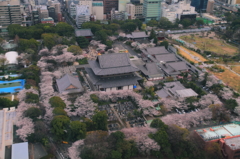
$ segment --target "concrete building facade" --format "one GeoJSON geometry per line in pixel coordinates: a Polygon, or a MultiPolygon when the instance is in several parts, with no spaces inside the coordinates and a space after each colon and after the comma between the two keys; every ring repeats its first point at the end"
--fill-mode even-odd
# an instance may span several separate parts
{"type": "Polygon", "coordinates": [[[0,24],[1,26],[6,28],[8,25],[13,24],[22,24],[22,18],[20,8],[20,1],[18,0],[13,0],[9,1],[0,1],[0,24]]]}
{"type": "Polygon", "coordinates": [[[214,5],[215,1],[213,0],[209,0],[207,5],[207,9],[206,12],[211,14],[212,13],[214,9],[214,5]]]}
{"type": "Polygon", "coordinates": [[[103,20],[104,19],[104,15],[103,11],[104,9],[103,5],[103,1],[93,1],[92,4],[92,13],[94,16],[96,20],[103,20]]]}
{"type": "Polygon", "coordinates": [[[104,14],[110,14],[113,7],[114,8],[115,8],[116,11],[118,8],[118,0],[103,0],[104,8],[104,14]]]}
{"type": "Polygon", "coordinates": [[[142,19],[143,17],[143,4],[136,4],[135,7],[135,17],[138,19],[142,19]]]}
{"type": "Polygon", "coordinates": [[[78,28],[81,28],[81,25],[85,22],[90,21],[90,13],[89,6],[85,5],[77,5],[76,8],[77,12],[76,19],[76,24],[78,28]]]}
{"type": "Polygon", "coordinates": [[[135,19],[136,18],[135,15],[135,11],[136,13],[135,9],[135,5],[131,4],[126,4],[126,11],[128,14],[129,19],[135,19]]]}
{"type": "Polygon", "coordinates": [[[118,11],[126,11],[126,5],[131,2],[129,1],[131,0],[119,0],[118,3],[118,11]]]}
{"type": "Polygon", "coordinates": [[[151,20],[156,20],[158,21],[160,19],[161,15],[161,1],[163,0],[144,0],[143,5],[143,15],[145,19],[145,22],[147,22],[151,20]]]}

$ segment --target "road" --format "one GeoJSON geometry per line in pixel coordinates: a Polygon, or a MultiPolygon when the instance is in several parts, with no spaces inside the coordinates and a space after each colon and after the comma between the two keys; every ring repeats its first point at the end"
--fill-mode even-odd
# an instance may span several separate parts
{"type": "Polygon", "coordinates": [[[118,50],[127,49],[130,54],[138,57],[138,52],[137,54],[134,50],[133,51],[131,47],[125,44],[122,44],[124,43],[120,41],[116,41],[113,45],[113,47],[117,47],[120,49],[118,50]]]}

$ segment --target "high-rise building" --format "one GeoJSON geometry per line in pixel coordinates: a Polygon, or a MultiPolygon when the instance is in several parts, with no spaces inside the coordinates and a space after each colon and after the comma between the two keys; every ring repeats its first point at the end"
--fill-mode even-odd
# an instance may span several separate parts
{"type": "Polygon", "coordinates": [[[207,5],[207,9],[206,12],[208,13],[212,13],[214,8],[214,5],[215,1],[213,0],[209,0],[207,5]]]}
{"type": "Polygon", "coordinates": [[[103,0],[104,5],[103,3],[104,7],[104,14],[110,14],[113,7],[114,8],[117,10],[118,8],[118,0],[103,0]]]}
{"type": "Polygon", "coordinates": [[[208,2],[208,0],[192,0],[191,2],[191,6],[194,6],[197,12],[198,11],[206,11],[207,6],[208,2]]]}
{"type": "Polygon", "coordinates": [[[126,11],[128,14],[129,19],[135,19],[136,18],[135,15],[135,5],[131,4],[127,4],[126,7],[126,11]]]}
{"type": "Polygon", "coordinates": [[[126,11],[126,7],[127,3],[130,3],[130,0],[119,0],[118,3],[118,11],[126,11]]]}
{"type": "Polygon", "coordinates": [[[39,19],[40,20],[44,18],[48,18],[49,17],[49,13],[47,7],[48,6],[36,6],[38,7],[39,19]]]}
{"type": "Polygon", "coordinates": [[[81,25],[85,22],[90,21],[90,15],[89,6],[85,5],[77,5],[76,8],[77,6],[76,11],[77,9],[76,20],[76,24],[78,28],[81,28],[81,25]]]}
{"type": "Polygon", "coordinates": [[[41,21],[39,21],[39,17],[38,10],[36,8],[32,10],[32,21],[33,25],[37,24],[41,21]]]}
{"type": "Polygon", "coordinates": [[[103,20],[104,19],[103,8],[103,1],[93,1],[92,4],[92,14],[96,17],[93,19],[99,20],[103,20]]]}
{"type": "Polygon", "coordinates": [[[143,4],[135,4],[135,17],[138,19],[143,19],[143,4]]]}
{"type": "Polygon", "coordinates": [[[144,17],[146,22],[150,21],[151,20],[159,20],[161,16],[161,1],[163,0],[144,0],[143,5],[143,15],[144,17]]]}
{"type": "Polygon", "coordinates": [[[22,18],[20,8],[20,1],[18,0],[12,0],[10,1],[0,1],[0,24],[2,27],[6,27],[11,24],[22,24],[22,18]]]}
{"type": "Polygon", "coordinates": [[[57,19],[57,16],[55,12],[55,7],[51,6],[49,8],[48,6],[49,17],[51,17],[56,23],[57,19]]]}

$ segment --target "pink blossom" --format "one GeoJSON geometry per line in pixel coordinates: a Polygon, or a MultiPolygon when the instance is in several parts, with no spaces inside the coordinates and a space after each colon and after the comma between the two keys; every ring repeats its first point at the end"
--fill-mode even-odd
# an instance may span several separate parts
{"type": "Polygon", "coordinates": [[[82,159],[78,156],[80,156],[81,151],[84,146],[84,140],[79,140],[75,142],[74,142],[70,148],[68,148],[68,154],[70,158],[71,159],[82,159]]]}
{"type": "Polygon", "coordinates": [[[199,105],[201,108],[205,108],[212,104],[218,104],[222,105],[222,103],[216,95],[211,94],[207,94],[207,95],[202,96],[200,100],[199,101],[199,105]]]}

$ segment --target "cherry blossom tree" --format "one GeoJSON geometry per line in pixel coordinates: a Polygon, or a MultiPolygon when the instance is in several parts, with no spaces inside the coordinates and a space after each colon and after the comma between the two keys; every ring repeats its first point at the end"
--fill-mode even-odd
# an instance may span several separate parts
{"type": "Polygon", "coordinates": [[[74,142],[70,148],[68,148],[68,154],[71,159],[82,159],[79,157],[82,149],[83,149],[84,145],[84,140],[79,140],[75,142],[74,142]]]}
{"type": "Polygon", "coordinates": [[[205,108],[212,104],[218,104],[222,105],[222,103],[216,95],[211,94],[207,94],[207,95],[202,96],[200,100],[199,101],[199,105],[201,108],[205,108]]]}
{"type": "Polygon", "coordinates": [[[143,154],[150,155],[150,151],[152,150],[156,151],[160,150],[160,146],[152,139],[147,136],[151,133],[156,133],[157,131],[157,129],[151,128],[148,126],[144,127],[139,127],[129,128],[125,128],[121,130],[124,134],[127,140],[134,140],[136,143],[138,150],[143,154]]]}
{"type": "Polygon", "coordinates": [[[212,117],[212,113],[209,109],[208,107],[197,112],[193,112],[185,114],[175,114],[177,113],[167,115],[161,118],[161,119],[165,124],[170,125],[171,125],[175,124],[181,127],[186,128],[195,127],[200,124],[207,124],[212,117]]]}
{"type": "Polygon", "coordinates": [[[239,106],[235,107],[234,112],[239,115],[240,115],[240,98],[239,96],[236,100],[236,102],[239,104],[237,105],[239,106]]]}
{"type": "Polygon", "coordinates": [[[31,91],[31,93],[39,95],[38,91],[35,89],[31,88],[29,89],[25,89],[21,90],[18,94],[17,97],[19,100],[19,102],[25,101],[26,97],[26,93],[30,93],[31,91]]]}
{"type": "Polygon", "coordinates": [[[212,85],[217,84],[219,83],[219,79],[215,77],[215,76],[211,74],[211,76],[210,74],[207,78],[207,82],[206,85],[207,87],[211,87],[212,85]]]}
{"type": "Polygon", "coordinates": [[[223,91],[222,89],[219,94],[222,98],[226,100],[229,99],[233,98],[233,93],[229,88],[225,87],[223,87],[223,91]]]}

